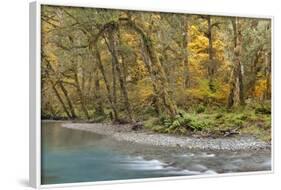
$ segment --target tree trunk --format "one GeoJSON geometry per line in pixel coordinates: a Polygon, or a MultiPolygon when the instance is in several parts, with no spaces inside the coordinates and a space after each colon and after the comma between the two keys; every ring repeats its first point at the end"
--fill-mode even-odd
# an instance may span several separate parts
{"type": "Polygon", "coordinates": [[[257,65],[259,60],[261,56],[261,52],[260,49],[258,49],[253,58],[253,60],[251,66],[251,70],[250,70],[251,72],[249,73],[250,77],[249,81],[246,88],[247,90],[247,97],[255,95],[254,94],[254,93],[257,77],[258,69],[257,65]]]}
{"type": "MultiPolygon", "coordinates": [[[[155,82],[158,94],[157,95],[162,99],[164,107],[168,112],[171,117],[173,117],[177,114],[177,110],[176,106],[173,101],[169,96],[168,89],[168,85],[166,75],[162,67],[158,57],[153,46],[150,38],[145,34],[141,28],[137,26],[134,22],[129,19],[131,18],[124,18],[118,22],[110,22],[104,25],[98,33],[91,41],[90,44],[90,48],[93,48],[95,46],[96,51],[97,49],[97,42],[101,35],[111,30],[116,30],[119,26],[120,24],[130,28],[131,29],[141,36],[142,42],[144,46],[145,52],[147,52],[151,65],[151,76],[154,75],[152,79],[153,81],[155,77],[155,82]]],[[[115,59],[118,61],[117,56],[115,59]]],[[[111,97],[111,101],[112,103],[112,99],[111,97]]],[[[124,92],[124,87],[123,90],[124,92]]]]}
{"type": "MultiPolygon", "coordinates": [[[[112,56],[111,66],[112,64],[112,76],[111,74],[112,78],[112,94],[113,102],[116,106],[117,102],[117,92],[116,83],[117,85],[116,78],[116,62],[114,58],[112,56]]],[[[106,43],[108,49],[110,50],[110,48],[111,48],[109,43],[108,42],[108,37],[104,36],[107,34],[104,34],[103,37],[106,43]]]]}
{"type": "Polygon", "coordinates": [[[116,110],[116,105],[114,103],[108,80],[105,73],[105,70],[102,64],[100,54],[98,50],[97,44],[95,44],[95,50],[94,50],[97,63],[99,69],[103,77],[103,81],[104,80],[107,91],[107,97],[110,104],[111,108],[113,112],[113,119],[114,121],[119,120],[118,115],[117,108],[116,110]]]}
{"type": "MultiPolygon", "coordinates": [[[[81,70],[82,74],[81,85],[81,88],[82,92],[85,92],[85,69],[83,65],[81,70]]],[[[83,58],[82,57],[82,59],[83,59],[83,58]]],[[[83,64],[83,63],[82,62],[82,64],[83,64]]]]}
{"type": "Polygon", "coordinates": [[[76,119],[77,117],[76,113],[75,112],[73,104],[69,96],[68,92],[65,88],[60,80],[59,79],[58,84],[63,92],[66,98],[68,105],[69,106],[72,117],[72,119],[76,119]]]}
{"type": "Polygon", "coordinates": [[[95,99],[96,105],[95,103],[96,107],[95,105],[96,114],[99,115],[104,115],[103,103],[101,97],[100,90],[99,73],[97,69],[96,69],[94,78],[95,82],[95,99]]]}
{"type": "Polygon", "coordinates": [[[118,58],[118,52],[117,50],[118,42],[116,30],[112,30],[109,34],[110,51],[112,56],[113,61],[113,67],[115,66],[118,76],[120,87],[122,93],[124,98],[124,102],[130,121],[133,121],[132,112],[131,107],[129,102],[127,86],[126,79],[125,81],[120,67],[121,65],[118,58]]]}
{"type": "MultiPolygon", "coordinates": [[[[65,97],[69,107],[71,115],[71,119],[76,119],[77,117],[76,113],[75,112],[73,104],[69,96],[68,91],[67,91],[62,83],[62,81],[58,78],[57,77],[57,82],[63,93],[65,97]]],[[[56,76],[56,73],[48,59],[44,56],[42,57],[45,58],[47,65],[47,66],[56,76]]]]}
{"type": "Polygon", "coordinates": [[[116,81],[116,64],[113,58],[112,61],[112,81],[113,95],[113,100],[114,104],[117,104],[117,96],[116,81]]]}
{"type": "Polygon", "coordinates": [[[63,108],[64,111],[68,117],[68,118],[72,118],[72,117],[67,108],[67,107],[64,102],[57,89],[56,88],[55,84],[50,77],[48,72],[47,70],[47,75],[51,84],[52,88],[56,95],[63,108]]]}
{"type": "Polygon", "coordinates": [[[152,100],[153,98],[152,104],[156,111],[158,115],[161,113],[160,103],[159,94],[155,77],[152,73],[151,64],[150,58],[148,57],[148,53],[142,42],[141,45],[141,51],[143,58],[145,64],[151,79],[152,83],[153,90],[154,94],[152,100]]]}
{"type": "Polygon", "coordinates": [[[271,99],[271,52],[267,52],[265,53],[265,57],[266,73],[266,89],[265,98],[267,99],[271,99]]]}
{"type": "Polygon", "coordinates": [[[130,27],[141,36],[143,45],[144,48],[146,53],[147,53],[151,63],[151,72],[152,80],[156,80],[155,82],[158,94],[158,95],[162,100],[163,104],[165,108],[168,112],[171,117],[173,117],[177,114],[177,110],[176,106],[173,101],[169,95],[168,90],[168,84],[166,75],[157,55],[152,43],[151,39],[145,33],[145,32],[132,21],[129,20],[127,24],[130,27]]]}
{"type": "Polygon", "coordinates": [[[188,18],[185,16],[182,17],[183,33],[183,39],[182,43],[183,55],[184,75],[184,88],[189,88],[190,86],[190,78],[189,67],[189,63],[188,56],[189,58],[188,45],[188,18]]]}
{"type": "Polygon", "coordinates": [[[77,71],[76,69],[74,73],[74,78],[76,85],[77,90],[79,97],[81,105],[82,110],[84,113],[87,119],[89,120],[90,118],[88,111],[85,104],[85,99],[84,94],[82,90],[80,85],[78,76],[77,71]]]}
{"type": "Polygon", "coordinates": [[[170,115],[170,116],[174,117],[177,114],[176,107],[172,100],[169,96],[168,89],[168,85],[167,78],[162,66],[161,65],[158,57],[152,45],[152,43],[150,39],[148,37],[144,42],[147,49],[148,54],[150,58],[152,65],[152,73],[157,80],[158,80],[158,84],[160,84],[159,88],[160,88],[158,91],[161,98],[163,102],[164,106],[168,111],[170,115]]]}
{"type": "Polygon", "coordinates": [[[235,42],[234,51],[234,59],[233,70],[230,83],[230,92],[228,98],[228,103],[227,107],[230,108],[235,104],[242,105],[244,104],[243,81],[243,77],[242,72],[240,59],[242,44],[242,36],[238,18],[236,16],[235,20],[232,21],[234,33],[234,44],[235,42]]]}
{"type": "Polygon", "coordinates": [[[90,104],[91,102],[90,103],[91,97],[92,86],[94,75],[93,77],[93,73],[92,70],[89,74],[89,76],[87,84],[87,88],[84,90],[86,90],[85,95],[87,102],[86,100],[86,104],[90,104]]]}
{"type": "MultiPolygon", "coordinates": [[[[125,63],[125,57],[123,53],[121,52],[119,52],[120,59],[121,65],[121,70],[123,74],[124,80],[126,80],[128,75],[128,69],[126,64],[125,63]]],[[[122,46],[121,32],[119,28],[118,29],[118,33],[117,31],[118,38],[119,46],[122,46]]]]}
{"type": "Polygon", "coordinates": [[[239,58],[238,71],[238,82],[239,94],[238,92],[239,96],[239,100],[238,104],[243,105],[245,104],[244,99],[244,86],[243,81],[242,66],[239,58]]]}
{"type": "Polygon", "coordinates": [[[207,16],[208,28],[207,37],[208,35],[208,48],[209,60],[208,67],[209,83],[209,87],[212,92],[215,92],[214,83],[213,79],[215,71],[215,62],[213,58],[213,48],[212,31],[212,27],[211,16],[207,16]]]}

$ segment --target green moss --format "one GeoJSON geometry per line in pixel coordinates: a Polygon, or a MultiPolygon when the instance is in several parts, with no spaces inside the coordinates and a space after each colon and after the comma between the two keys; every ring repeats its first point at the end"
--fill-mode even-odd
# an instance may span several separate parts
{"type": "Polygon", "coordinates": [[[144,127],[148,129],[152,129],[156,126],[158,125],[159,121],[159,119],[155,117],[152,117],[148,119],[149,120],[144,121],[144,127]]]}
{"type": "Polygon", "coordinates": [[[206,108],[205,106],[201,105],[199,105],[196,109],[196,113],[199,113],[197,114],[205,112],[206,108]]]}
{"type": "Polygon", "coordinates": [[[183,135],[187,135],[191,133],[202,134],[200,133],[205,133],[217,136],[221,135],[220,131],[227,130],[238,129],[241,135],[250,135],[262,140],[269,141],[271,138],[271,115],[265,114],[257,114],[254,107],[244,107],[240,108],[236,108],[232,110],[220,109],[216,109],[201,113],[197,113],[195,109],[193,113],[188,113],[181,110],[178,111],[179,114],[173,118],[168,117],[167,115],[163,114],[159,117],[151,117],[144,122],[145,127],[152,130],[156,132],[174,134],[183,135]]]}

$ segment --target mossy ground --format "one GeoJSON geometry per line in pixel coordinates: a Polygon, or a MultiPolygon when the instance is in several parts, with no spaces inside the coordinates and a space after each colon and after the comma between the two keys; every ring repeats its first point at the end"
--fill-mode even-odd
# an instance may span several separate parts
{"type": "Polygon", "coordinates": [[[151,117],[144,121],[145,128],[152,130],[156,132],[183,135],[196,135],[205,137],[209,136],[216,137],[224,136],[222,132],[227,131],[234,131],[238,133],[234,135],[246,135],[253,136],[261,140],[269,142],[271,139],[271,117],[270,106],[264,106],[257,105],[253,106],[245,106],[237,107],[233,109],[229,110],[222,108],[204,108],[201,106],[199,106],[195,109],[188,112],[179,111],[179,115],[172,119],[164,116],[156,117],[151,117]]]}

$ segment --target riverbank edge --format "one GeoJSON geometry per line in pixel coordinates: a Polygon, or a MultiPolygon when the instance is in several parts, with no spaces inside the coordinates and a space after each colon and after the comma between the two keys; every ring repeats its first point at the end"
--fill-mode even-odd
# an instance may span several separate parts
{"type": "Polygon", "coordinates": [[[262,141],[250,136],[224,137],[226,138],[198,138],[187,136],[178,136],[166,134],[157,133],[149,131],[144,130],[138,131],[133,131],[130,125],[115,125],[103,123],[70,123],[62,123],[61,127],[77,130],[85,131],[107,136],[111,137],[118,141],[126,141],[132,143],[136,143],[146,145],[172,147],[192,149],[200,150],[231,151],[255,150],[259,150],[263,149],[270,150],[271,148],[271,144],[262,141]]]}

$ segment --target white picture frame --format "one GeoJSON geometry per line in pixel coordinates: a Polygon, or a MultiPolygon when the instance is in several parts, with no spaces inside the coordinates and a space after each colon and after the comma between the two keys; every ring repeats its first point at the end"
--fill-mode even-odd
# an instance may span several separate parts
{"type": "MultiPolygon", "coordinates": [[[[142,11],[157,11],[173,13],[203,14],[225,16],[238,16],[271,19],[272,27],[272,66],[271,70],[272,76],[272,85],[273,87],[274,69],[274,18],[273,16],[238,14],[196,11],[183,9],[181,10],[168,9],[143,7],[119,6],[114,5],[110,6],[107,4],[98,4],[94,2],[90,3],[82,3],[78,1],[70,2],[65,0],[61,1],[56,1],[41,0],[30,3],[30,30],[29,34],[30,38],[30,91],[30,95],[29,99],[30,105],[30,114],[29,122],[30,120],[29,140],[30,138],[29,147],[29,173],[30,185],[35,188],[61,187],[90,185],[122,183],[143,182],[149,181],[170,180],[202,178],[217,177],[241,175],[266,174],[272,174],[274,171],[274,143],[272,145],[271,158],[271,171],[251,172],[241,173],[221,174],[193,176],[156,178],[124,180],[92,182],[70,183],[65,184],[43,185],[41,183],[41,91],[41,70],[40,66],[41,62],[41,16],[41,6],[44,5],[69,6],[80,7],[105,8],[114,9],[120,9],[142,11]]],[[[274,112],[272,111],[272,143],[274,141],[274,112]]],[[[272,110],[274,109],[274,97],[272,97],[272,110]]]]}

